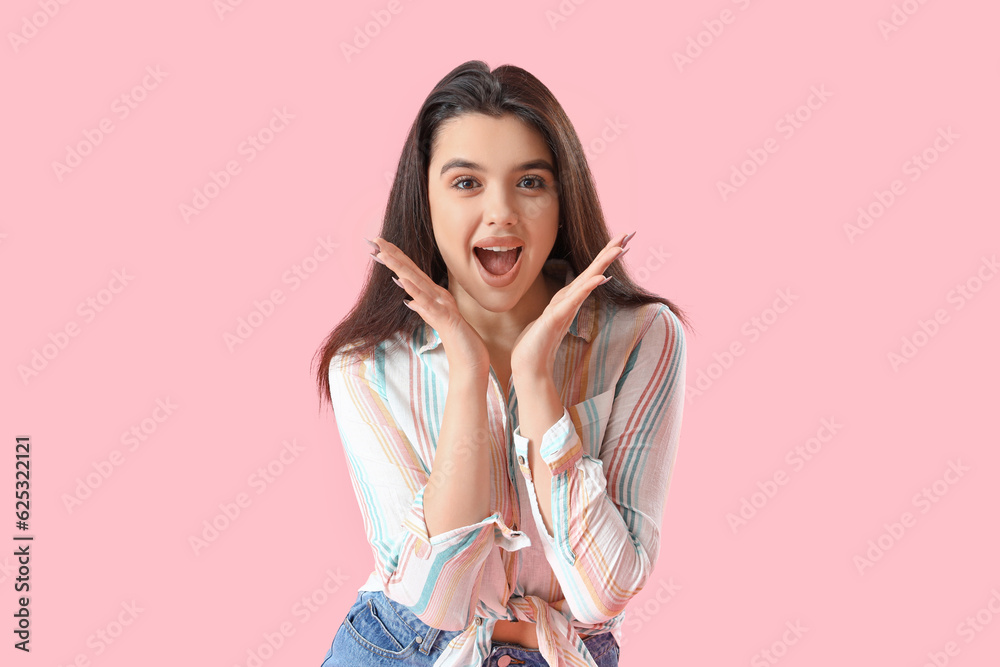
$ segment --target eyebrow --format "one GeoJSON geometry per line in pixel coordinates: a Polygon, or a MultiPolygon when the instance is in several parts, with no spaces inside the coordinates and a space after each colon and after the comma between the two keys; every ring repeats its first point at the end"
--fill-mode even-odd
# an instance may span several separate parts
{"type": "MultiPolygon", "coordinates": [[[[486,171],[480,164],[460,158],[454,158],[445,163],[442,167],[440,174],[442,175],[449,170],[454,168],[467,169],[479,171],[486,171]]],[[[555,170],[551,164],[545,159],[536,159],[524,163],[515,167],[512,171],[522,171],[532,169],[545,169],[555,175],[555,170]]]]}

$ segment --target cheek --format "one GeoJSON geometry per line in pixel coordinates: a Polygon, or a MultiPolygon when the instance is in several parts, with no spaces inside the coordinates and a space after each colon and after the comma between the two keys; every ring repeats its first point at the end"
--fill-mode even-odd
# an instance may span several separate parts
{"type": "Polygon", "coordinates": [[[431,222],[432,233],[438,248],[442,250],[442,254],[444,254],[444,247],[447,243],[451,235],[449,222],[451,218],[447,206],[443,205],[441,201],[432,194],[429,197],[429,211],[431,222]]]}
{"type": "Polygon", "coordinates": [[[453,229],[457,221],[461,220],[462,208],[453,199],[443,195],[436,196],[432,195],[429,198],[429,209],[433,226],[443,229],[453,229]]]}
{"type": "Polygon", "coordinates": [[[467,260],[465,256],[466,239],[462,228],[456,224],[453,216],[449,216],[447,212],[439,212],[432,219],[432,223],[434,240],[439,253],[447,266],[452,269],[464,264],[467,260]]]}
{"type": "Polygon", "coordinates": [[[524,213],[529,219],[541,221],[550,221],[558,219],[559,211],[559,205],[558,198],[552,194],[542,194],[528,198],[524,206],[524,213]]]}
{"type": "Polygon", "coordinates": [[[442,210],[439,202],[435,196],[431,195],[428,198],[429,208],[429,212],[432,228],[436,234],[441,220],[443,219],[442,210]]]}

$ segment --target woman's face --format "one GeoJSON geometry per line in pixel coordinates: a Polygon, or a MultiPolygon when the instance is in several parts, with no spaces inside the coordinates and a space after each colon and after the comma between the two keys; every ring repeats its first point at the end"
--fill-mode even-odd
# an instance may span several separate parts
{"type": "Polygon", "coordinates": [[[438,248],[448,269],[449,290],[462,307],[466,294],[487,310],[498,313],[512,309],[530,288],[544,289],[544,279],[540,273],[557,237],[559,213],[558,198],[555,188],[555,161],[541,134],[531,126],[511,115],[495,118],[476,113],[466,113],[441,123],[431,152],[428,177],[428,192],[433,231],[438,248]],[[488,250],[474,250],[482,247],[517,246],[521,249],[494,255],[488,250]]]}

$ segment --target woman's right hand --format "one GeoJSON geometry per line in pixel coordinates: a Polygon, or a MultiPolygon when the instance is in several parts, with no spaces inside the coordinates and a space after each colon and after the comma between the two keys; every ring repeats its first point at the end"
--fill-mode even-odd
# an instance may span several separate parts
{"type": "Polygon", "coordinates": [[[373,259],[380,262],[397,275],[394,280],[412,300],[407,303],[408,307],[417,312],[426,323],[437,331],[448,357],[451,369],[461,367],[470,372],[480,372],[487,377],[490,367],[490,359],[487,347],[480,336],[459,311],[454,297],[449,291],[433,282],[402,250],[387,240],[377,237],[371,243],[379,248],[379,252],[372,252],[373,259]]]}

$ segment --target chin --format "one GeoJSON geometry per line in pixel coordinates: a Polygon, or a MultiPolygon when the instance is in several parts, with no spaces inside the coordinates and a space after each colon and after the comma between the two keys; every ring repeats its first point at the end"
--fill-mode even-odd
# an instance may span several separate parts
{"type": "Polygon", "coordinates": [[[496,313],[508,312],[516,306],[522,295],[502,295],[486,292],[482,299],[476,299],[480,306],[488,311],[496,313]]]}

